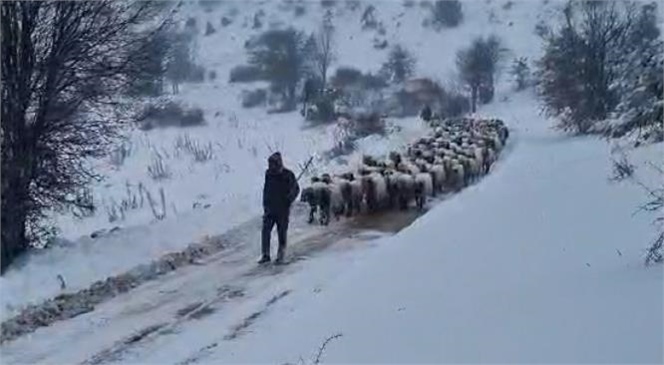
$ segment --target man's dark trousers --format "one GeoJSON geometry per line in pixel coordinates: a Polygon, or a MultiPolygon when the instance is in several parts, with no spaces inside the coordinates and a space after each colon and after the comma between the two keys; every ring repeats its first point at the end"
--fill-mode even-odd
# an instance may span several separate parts
{"type": "Polygon", "coordinates": [[[289,221],[289,216],[288,212],[275,214],[273,213],[268,213],[263,216],[262,239],[262,253],[263,257],[270,257],[270,249],[271,233],[274,226],[277,226],[278,237],[279,245],[278,252],[282,254],[285,252],[287,241],[287,233],[289,221]]]}

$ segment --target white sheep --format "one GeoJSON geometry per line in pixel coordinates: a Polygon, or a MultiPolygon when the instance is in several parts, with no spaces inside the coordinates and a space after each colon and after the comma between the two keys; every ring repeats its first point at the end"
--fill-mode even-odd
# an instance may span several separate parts
{"type": "Polygon", "coordinates": [[[331,191],[328,185],[321,181],[315,181],[308,187],[304,189],[300,199],[303,201],[309,203],[310,207],[309,219],[308,222],[312,223],[314,219],[314,215],[318,210],[319,216],[319,222],[326,225],[329,221],[331,202],[331,191]]]}
{"type": "Polygon", "coordinates": [[[401,210],[407,209],[410,202],[414,197],[415,180],[413,175],[406,173],[398,172],[395,174],[397,177],[397,201],[401,210]]]}
{"type": "Polygon", "coordinates": [[[397,166],[397,170],[404,173],[415,174],[419,173],[420,172],[419,168],[415,165],[407,161],[403,161],[397,166]]]}
{"type": "Polygon", "coordinates": [[[415,178],[414,196],[418,209],[423,209],[426,201],[426,197],[432,195],[433,191],[433,184],[431,175],[427,173],[419,173],[414,176],[415,178]]]}
{"type": "Polygon", "coordinates": [[[465,170],[463,165],[457,161],[453,160],[452,162],[451,169],[453,172],[452,185],[453,189],[458,190],[464,187],[465,179],[465,170]]]}
{"type": "Polygon", "coordinates": [[[483,147],[475,146],[473,149],[473,154],[475,159],[480,167],[480,173],[484,173],[485,160],[484,162],[484,160],[485,152],[483,147]]]}
{"type": "Polygon", "coordinates": [[[387,188],[387,182],[384,176],[380,173],[376,173],[371,175],[373,181],[376,189],[376,196],[379,207],[384,207],[387,205],[389,198],[387,188]]]}
{"type": "Polygon", "coordinates": [[[434,192],[442,192],[443,187],[446,182],[447,176],[445,168],[441,159],[441,164],[435,164],[432,166],[430,171],[432,175],[433,179],[433,188],[434,192]]]}
{"type": "Polygon", "coordinates": [[[377,211],[380,208],[387,202],[387,189],[384,177],[380,174],[377,173],[361,176],[361,183],[364,200],[368,211],[373,212],[377,211]]]}
{"type": "Polygon", "coordinates": [[[481,166],[475,158],[468,158],[470,170],[470,173],[472,180],[476,180],[480,175],[481,170],[481,166]]]}
{"type": "Polygon", "coordinates": [[[354,181],[350,181],[351,191],[351,203],[352,211],[356,212],[360,212],[363,193],[362,188],[361,181],[357,180],[352,180],[354,181]]]}
{"type": "Polygon", "coordinates": [[[491,166],[494,164],[497,159],[497,155],[493,148],[487,148],[486,158],[485,165],[485,170],[487,174],[490,170],[491,166]]]}

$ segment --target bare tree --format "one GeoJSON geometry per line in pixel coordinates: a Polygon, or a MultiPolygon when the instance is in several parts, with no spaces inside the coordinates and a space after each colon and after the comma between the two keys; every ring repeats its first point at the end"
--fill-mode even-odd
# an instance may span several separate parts
{"type": "Polygon", "coordinates": [[[527,57],[521,57],[513,60],[512,67],[511,65],[510,73],[514,78],[516,89],[518,91],[522,90],[529,86],[530,80],[530,69],[528,65],[527,57]]]}
{"type": "Polygon", "coordinates": [[[334,41],[333,43],[334,29],[331,13],[328,11],[316,37],[315,48],[313,56],[313,62],[318,75],[318,76],[322,82],[323,89],[327,86],[327,76],[329,68],[335,57],[334,50],[334,41]]]}
{"type": "Polygon", "coordinates": [[[72,196],[92,179],[99,178],[87,163],[87,159],[104,155],[112,141],[117,126],[128,118],[128,109],[121,101],[130,76],[138,74],[150,60],[145,44],[151,35],[144,33],[146,20],[153,20],[163,9],[152,2],[100,0],[96,1],[39,1],[1,2],[2,95],[1,118],[2,162],[1,271],[5,270],[15,257],[53,229],[43,224],[44,213],[49,209],[64,209],[78,204],[72,196]]]}
{"type": "Polygon", "coordinates": [[[283,111],[292,110],[296,103],[296,90],[305,73],[306,68],[305,49],[305,38],[302,32],[291,28],[283,30],[270,30],[263,33],[247,44],[250,65],[257,67],[265,78],[270,81],[272,90],[283,94],[284,102],[283,111]]]}
{"type": "MultiPolygon", "coordinates": [[[[576,133],[593,133],[596,123],[607,118],[621,101],[622,96],[630,92],[615,86],[627,73],[624,66],[629,62],[642,63],[652,54],[650,41],[659,36],[656,23],[656,16],[646,11],[639,15],[639,3],[629,1],[595,1],[585,0],[568,3],[563,12],[563,20],[557,30],[544,33],[545,51],[543,57],[539,60],[537,73],[538,89],[545,105],[546,111],[549,115],[561,117],[560,129],[576,133]]],[[[633,64],[626,68],[633,69],[633,64]]],[[[647,10],[647,5],[641,8],[647,10]]]]}
{"type": "Polygon", "coordinates": [[[470,47],[460,50],[457,54],[457,65],[462,81],[467,84],[471,91],[471,110],[475,113],[478,100],[485,103],[490,101],[493,97],[494,78],[498,71],[499,64],[503,60],[506,50],[502,45],[501,40],[496,36],[492,35],[485,39],[481,37],[476,38],[473,42],[470,47]]]}
{"type": "Polygon", "coordinates": [[[310,36],[305,43],[303,50],[304,55],[307,59],[306,72],[308,75],[304,83],[302,92],[303,110],[302,114],[308,119],[309,113],[309,104],[321,103],[326,105],[319,105],[319,108],[326,109],[331,112],[331,104],[320,99],[326,97],[328,71],[335,58],[334,45],[334,28],[332,20],[332,13],[328,10],[318,31],[310,36]]]}
{"type": "Polygon", "coordinates": [[[381,72],[389,78],[392,82],[403,83],[413,74],[416,64],[416,60],[408,50],[400,45],[396,45],[391,50],[388,56],[388,60],[382,65],[381,72]]]}

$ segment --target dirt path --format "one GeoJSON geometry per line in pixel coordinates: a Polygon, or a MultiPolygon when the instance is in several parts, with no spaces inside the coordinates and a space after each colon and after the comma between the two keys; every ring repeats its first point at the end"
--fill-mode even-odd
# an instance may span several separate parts
{"type": "MultiPolygon", "coordinates": [[[[260,296],[262,288],[273,286],[284,275],[300,270],[307,270],[309,260],[339,242],[352,242],[360,245],[379,236],[368,234],[372,231],[393,234],[410,224],[420,215],[416,211],[392,212],[364,216],[332,222],[328,227],[306,224],[306,207],[298,205],[293,208],[289,233],[289,265],[260,267],[256,265],[260,246],[260,218],[256,218],[212,239],[226,241],[226,249],[200,260],[196,265],[186,266],[142,285],[97,306],[94,311],[38,329],[33,333],[5,344],[1,347],[4,363],[34,363],[38,362],[100,364],[130,359],[133,349],[143,349],[158,345],[160,337],[176,333],[189,322],[199,320],[213,313],[224,311],[243,302],[260,296]]],[[[238,320],[229,311],[227,328],[236,329],[233,333],[239,334],[257,320],[272,304],[270,297],[249,314],[238,320]]]]}

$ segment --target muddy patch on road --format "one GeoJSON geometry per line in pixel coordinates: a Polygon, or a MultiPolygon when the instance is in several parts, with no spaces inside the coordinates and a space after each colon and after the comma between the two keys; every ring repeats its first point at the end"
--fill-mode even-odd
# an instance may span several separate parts
{"type": "Polygon", "coordinates": [[[390,211],[367,215],[359,216],[349,220],[346,224],[350,229],[357,230],[373,230],[386,233],[397,233],[409,225],[422,215],[426,213],[426,211],[406,210],[408,211],[390,211]]]}

